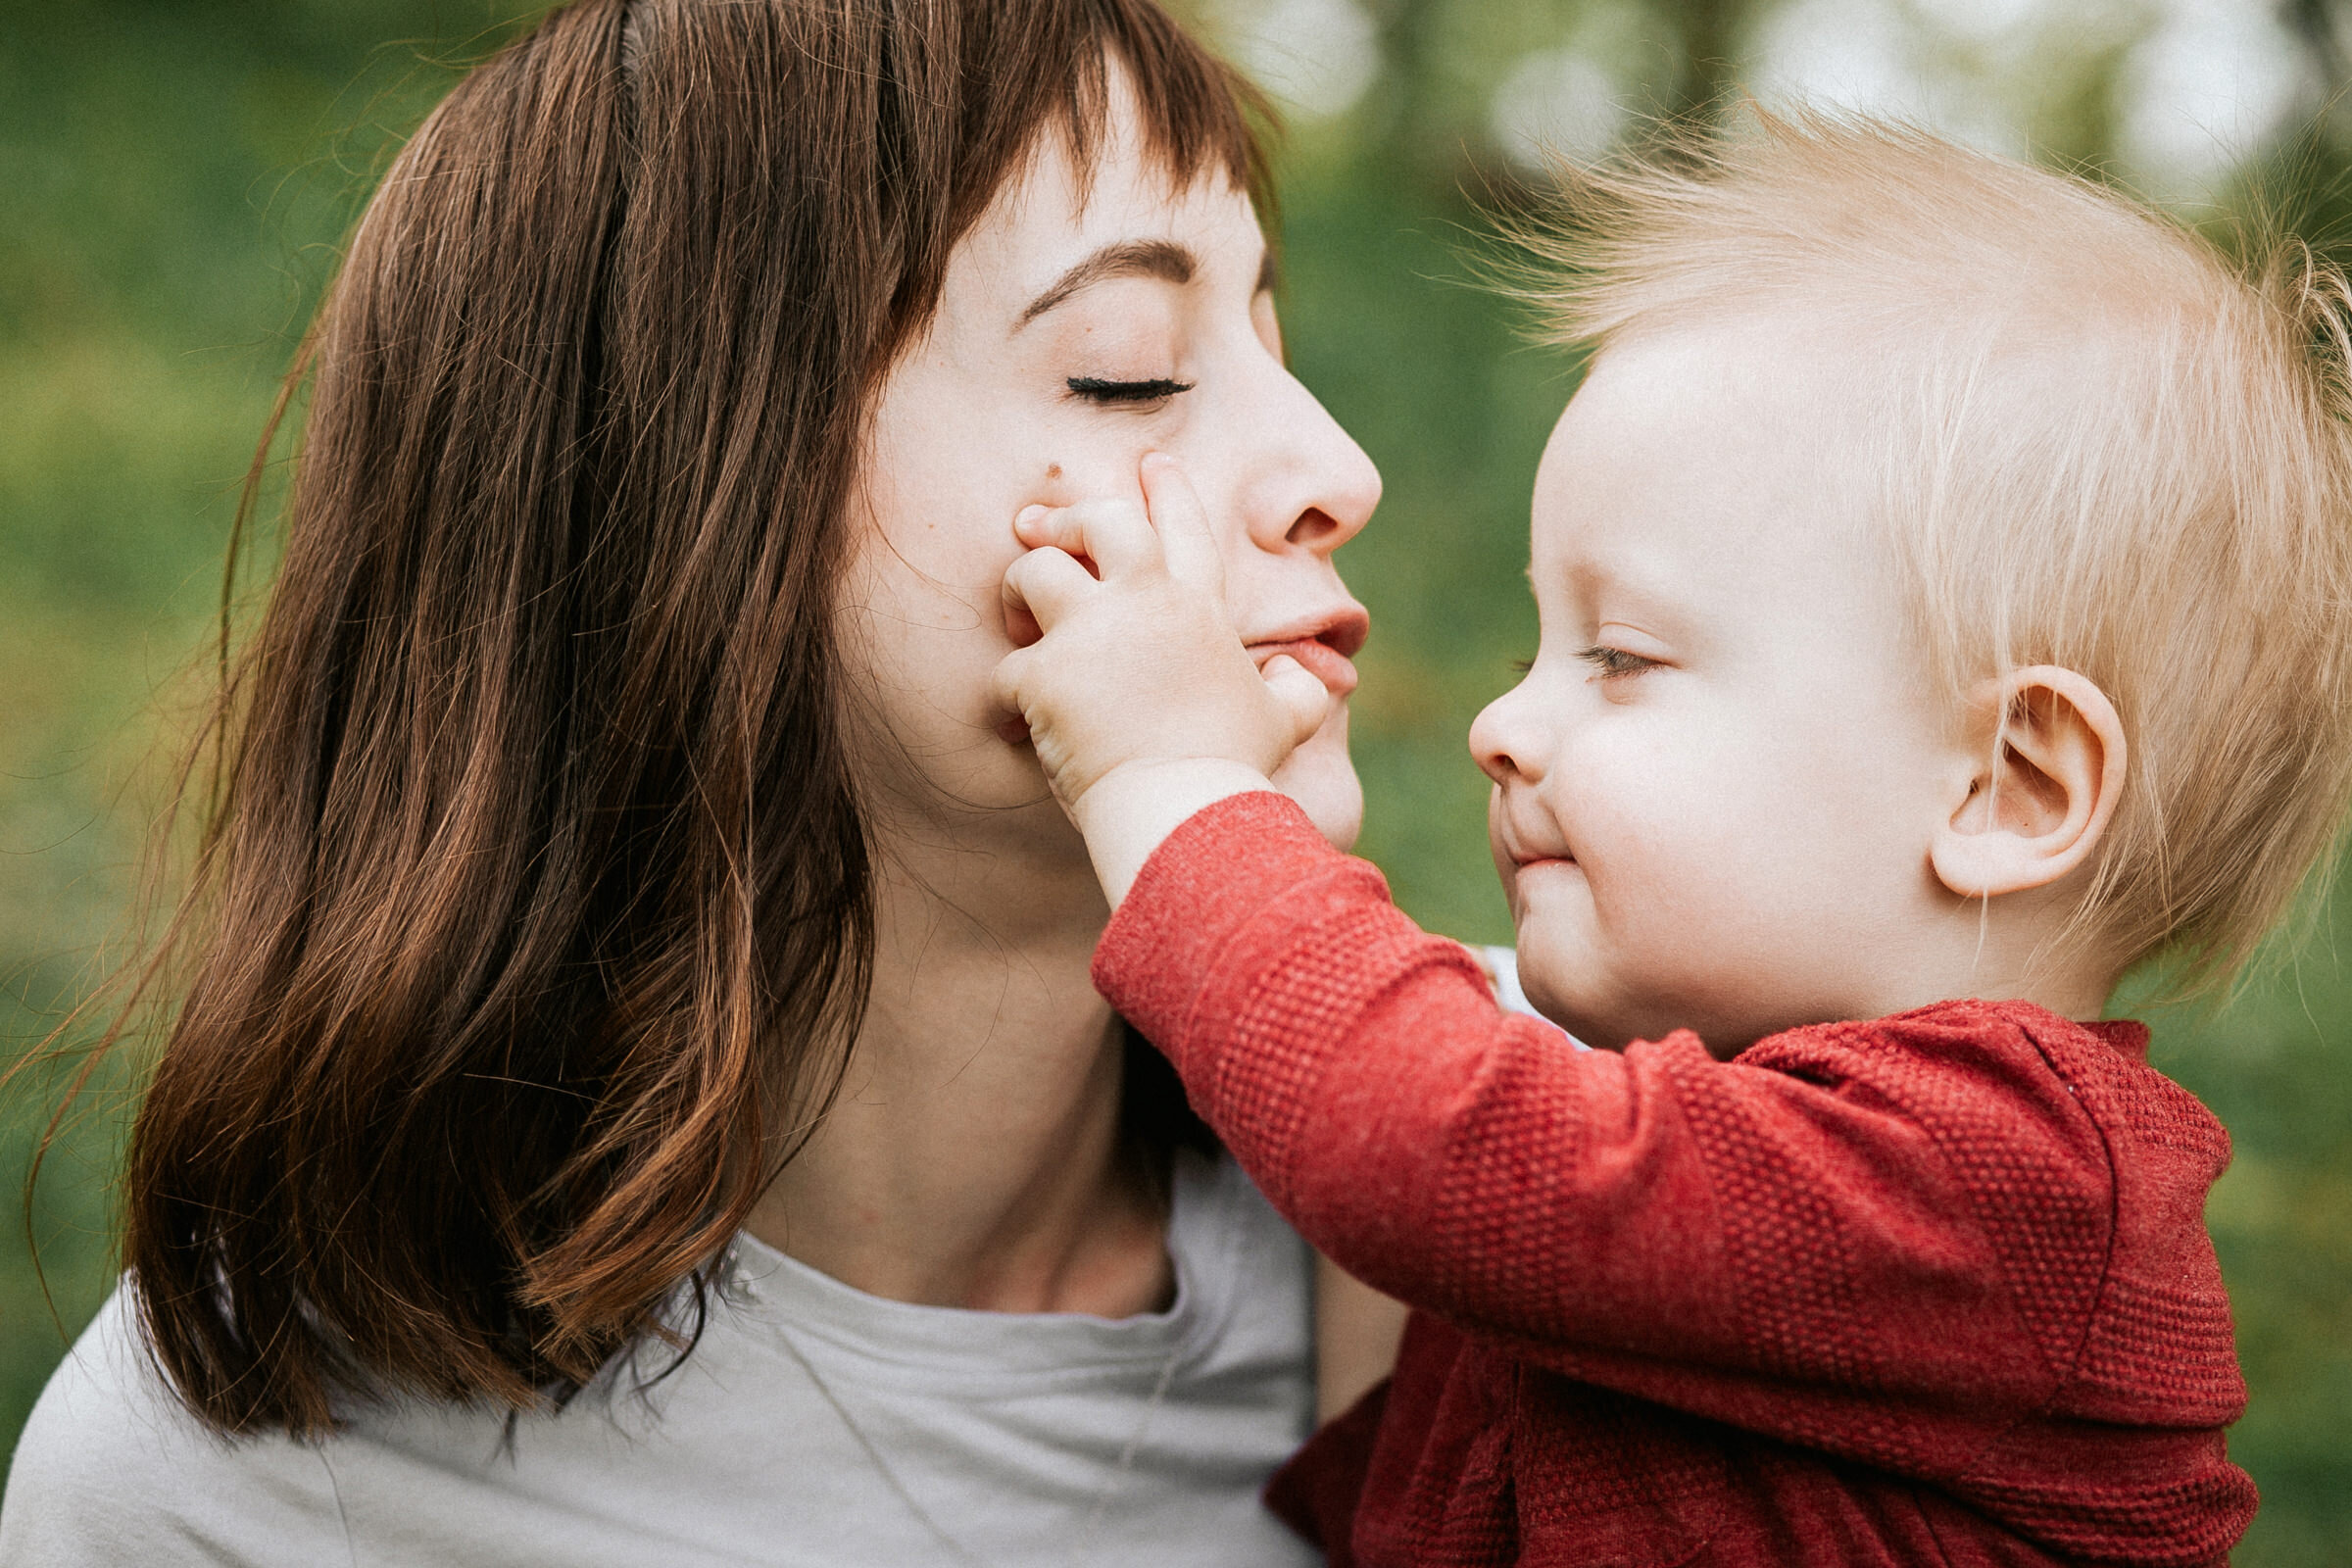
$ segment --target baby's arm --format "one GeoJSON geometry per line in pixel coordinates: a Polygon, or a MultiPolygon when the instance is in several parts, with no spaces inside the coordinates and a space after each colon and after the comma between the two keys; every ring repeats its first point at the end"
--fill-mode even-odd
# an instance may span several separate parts
{"type": "Polygon", "coordinates": [[[1287,656],[1256,668],[1224,612],[1221,560],[1197,498],[1173,460],[1154,454],[1142,461],[1141,475],[1148,512],[1131,502],[1099,502],[1058,510],[1033,508],[1016,520],[1016,531],[1031,551],[1016,561],[1004,579],[1007,608],[1035,617],[1043,640],[1004,659],[996,676],[999,700],[1023,715],[1050,785],[1084,834],[1101,880],[1114,908],[1152,851],[1186,818],[1219,799],[1272,787],[1268,777],[1324,720],[1329,697],[1322,683],[1287,656]],[[1099,577],[1079,564],[1091,558],[1099,577]]]}
{"type": "MultiPolygon", "coordinates": [[[[1007,609],[1033,614],[1044,636],[1001,664],[998,693],[1024,715],[1050,783],[1082,830],[1114,908],[1170,836],[1214,806],[1226,821],[1267,819],[1203,861],[1191,849],[1156,863],[1148,925],[1173,910],[1185,939],[1215,950],[1132,952],[1136,920],[1116,919],[1097,959],[1098,984],[1178,1065],[1194,1101],[1273,1200],[1342,1270],[1411,1302],[1526,1334],[1563,1302],[1480,1300],[1479,1269],[1448,1210],[1495,1171],[1452,1130],[1465,1118],[1492,1128],[1521,1116],[1520,1096],[1548,1055],[1572,1054],[1554,1030],[1496,1009],[1485,975],[1464,948],[1423,934],[1389,904],[1372,868],[1297,838],[1266,777],[1324,708],[1322,687],[1303,671],[1295,711],[1280,682],[1261,679],[1223,613],[1218,558],[1196,500],[1171,465],[1147,463],[1142,478],[1150,512],[1126,502],[1024,513],[1015,529],[1034,548],[1006,573],[1007,609]],[[1222,921],[1259,900],[1292,906],[1273,918],[1296,928],[1256,953],[1264,916],[1228,933],[1222,921]],[[1286,995],[1299,985],[1319,1004],[1342,1000],[1359,983],[1378,1004],[1338,1016],[1290,1009],[1286,995]],[[1171,901],[1170,877],[1191,879],[1171,901]]],[[[1530,1211],[1509,1227],[1520,1236],[1581,1228],[1608,1262],[1571,1267],[1571,1298],[1631,1255],[1640,1222],[1616,1213],[1562,1214],[1556,1179],[1500,1195],[1530,1211]]],[[[1586,1142],[1572,1125],[1554,1126],[1542,1147],[1513,1135],[1497,1146],[1566,1176],[1586,1142]]],[[[1676,1290],[1703,1295],[1721,1271],[1698,1256],[1667,1272],[1676,1290]]],[[[1556,1087],[1609,1104],[1619,1077],[1614,1056],[1586,1083],[1556,1087]]],[[[1605,1305],[1654,1323],[1661,1303],[1617,1291],[1605,1305]]]]}
{"type": "MultiPolygon", "coordinates": [[[[1217,803],[1178,828],[1136,881],[1096,955],[1097,985],[1175,1064],[1198,1110],[1305,1239],[1365,1284],[1486,1337],[1533,1363],[1735,1424],[1865,1452],[1852,1391],[1870,1387],[1880,1415],[1896,1400],[1966,1447],[2049,1396],[2053,1364],[2016,1349],[2035,1340],[2005,1263],[2009,1226],[1980,1211],[1984,1195],[1948,1151],[1978,1145],[2033,1177],[2036,1225],[2059,1215],[2094,1258],[2113,1197],[2098,1136],[2029,1038],[1953,1036],[1935,1023],[1841,1026],[1810,1046],[1759,1048],[1785,1067],[1717,1062],[1688,1033],[1619,1052],[1581,1052],[1541,1021],[1500,1012],[1469,952],[1421,931],[1389,901],[1377,870],[1330,849],[1292,803],[1262,792],[1217,803]],[[1912,1102],[1960,1108],[1915,1116],[1912,1102]]],[[[2086,1301],[2047,1309],[2078,1325],[2086,1301]]]]}

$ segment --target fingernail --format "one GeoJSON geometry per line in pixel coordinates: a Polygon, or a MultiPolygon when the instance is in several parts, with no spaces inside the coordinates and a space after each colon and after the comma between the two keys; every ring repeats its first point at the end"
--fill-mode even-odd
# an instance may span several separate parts
{"type": "Polygon", "coordinates": [[[1047,514],[1050,509],[1042,504],[1033,504],[1021,510],[1012,521],[1016,531],[1026,530],[1035,526],[1047,514]]]}
{"type": "Polygon", "coordinates": [[[1144,467],[1164,467],[1173,464],[1175,460],[1167,453],[1156,451],[1146,452],[1141,461],[1144,467]]]}

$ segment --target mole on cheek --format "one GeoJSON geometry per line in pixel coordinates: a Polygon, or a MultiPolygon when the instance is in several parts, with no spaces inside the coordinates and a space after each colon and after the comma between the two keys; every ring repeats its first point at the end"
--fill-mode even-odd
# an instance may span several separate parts
{"type": "Polygon", "coordinates": [[[1050,464],[1047,472],[1047,476],[1049,480],[1058,479],[1062,473],[1061,466],[1057,464],[1050,464]]]}

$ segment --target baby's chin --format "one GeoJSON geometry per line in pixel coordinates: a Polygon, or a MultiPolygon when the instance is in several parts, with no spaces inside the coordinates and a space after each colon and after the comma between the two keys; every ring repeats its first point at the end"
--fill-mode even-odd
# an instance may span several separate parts
{"type": "Polygon", "coordinates": [[[1522,992],[1538,1012],[1591,1047],[1619,1050],[1642,1034],[1639,1023],[1627,1013],[1626,999],[1604,970],[1594,968],[1594,948],[1588,931],[1557,908],[1544,908],[1543,899],[1525,901],[1513,896],[1517,975],[1522,992]]]}
{"type": "Polygon", "coordinates": [[[1351,848],[1360,830],[1363,814],[1363,792],[1348,750],[1346,709],[1342,707],[1335,717],[1296,752],[1272,776],[1272,783],[1298,804],[1329,843],[1343,852],[1351,848]]]}

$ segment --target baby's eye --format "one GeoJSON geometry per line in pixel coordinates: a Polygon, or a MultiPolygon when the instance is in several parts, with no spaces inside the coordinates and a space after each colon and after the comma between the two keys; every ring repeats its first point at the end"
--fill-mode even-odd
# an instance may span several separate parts
{"type": "Polygon", "coordinates": [[[1604,680],[1639,673],[1656,665],[1656,662],[1618,648],[1597,645],[1581,651],[1578,657],[1594,667],[1596,678],[1604,680]]]}
{"type": "Polygon", "coordinates": [[[1064,383],[1072,397],[1102,406],[1128,406],[1159,403],[1193,389],[1194,383],[1180,382],[1170,378],[1124,381],[1091,377],[1069,377],[1064,383]]]}

